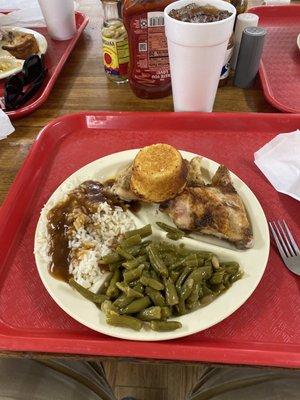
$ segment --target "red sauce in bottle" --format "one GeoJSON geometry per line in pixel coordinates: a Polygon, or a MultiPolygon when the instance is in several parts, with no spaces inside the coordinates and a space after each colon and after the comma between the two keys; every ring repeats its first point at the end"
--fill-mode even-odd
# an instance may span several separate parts
{"type": "Polygon", "coordinates": [[[123,21],[128,34],[129,47],[130,53],[129,81],[131,88],[136,95],[141,98],[159,98],[167,96],[171,93],[171,84],[167,42],[164,31],[164,20],[163,9],[174,0],[124,0],[123,7],[123,21]]]}

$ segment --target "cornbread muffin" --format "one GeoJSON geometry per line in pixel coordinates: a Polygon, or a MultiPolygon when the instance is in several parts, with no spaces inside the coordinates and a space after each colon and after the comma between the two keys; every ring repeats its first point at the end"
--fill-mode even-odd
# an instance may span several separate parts
{"type": "Polygon", "coordinates": [[[1,47],[7,51],[13,56],[18,59],[22,59],[24,60],[31,55],[39,53],[39,47],[37,42],[33,34],[26,33],[14,31],[10,31],[5,35],[4,40],[5,44],[1,47]]]}
{"type": "Polygon", "coordinates": [[[185,187],[188,170],[188,165],[183,159],[180,153],[173,147],[167,144],[155,144],[141,149],[135,158],[133,163],[130,183],[130,187],[137,197],[145,201],[158,203],[163,202],[172,198],[185,187]]]}

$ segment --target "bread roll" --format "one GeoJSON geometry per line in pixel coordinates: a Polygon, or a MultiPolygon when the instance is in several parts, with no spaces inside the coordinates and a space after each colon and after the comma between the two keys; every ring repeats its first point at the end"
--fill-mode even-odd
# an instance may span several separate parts
{"type": "Polygon", "coordinates": [[[135,158],[133,164],[130,185],[132,191],[141,199],[145,201],[158,203],[163,202],[172,198],[185,187],[188,170],[188,165],[183,159],[180,153],[173,147],[167,144],[155,144],[142,148],[135,158]]]}

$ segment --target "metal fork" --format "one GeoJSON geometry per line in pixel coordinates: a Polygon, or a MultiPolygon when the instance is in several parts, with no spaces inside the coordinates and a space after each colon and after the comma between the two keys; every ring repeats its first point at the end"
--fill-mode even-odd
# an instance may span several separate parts
{"type": "Polygon", "coordinates": [[[270,229],[280,254],[287,268],[294,273],[300,276],[300,252],[299,248],[288,227],[285,221],[279,221],[269,222],[270,229]]]}

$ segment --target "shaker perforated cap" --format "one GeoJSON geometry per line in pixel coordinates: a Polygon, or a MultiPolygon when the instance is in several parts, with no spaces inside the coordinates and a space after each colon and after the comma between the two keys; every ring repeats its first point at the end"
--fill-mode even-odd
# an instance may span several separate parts
{"type": "Polygon", "coordinates": [[[253,82],[258,71],[263,49],[264,42],[266,34],[266,30],[261,27],[248,27],[244,29],[241,42],[237,63],[236,68],[234,79],[234,84],[239,87],[243,88],[247,88],[251,86],[253,82]]]}

